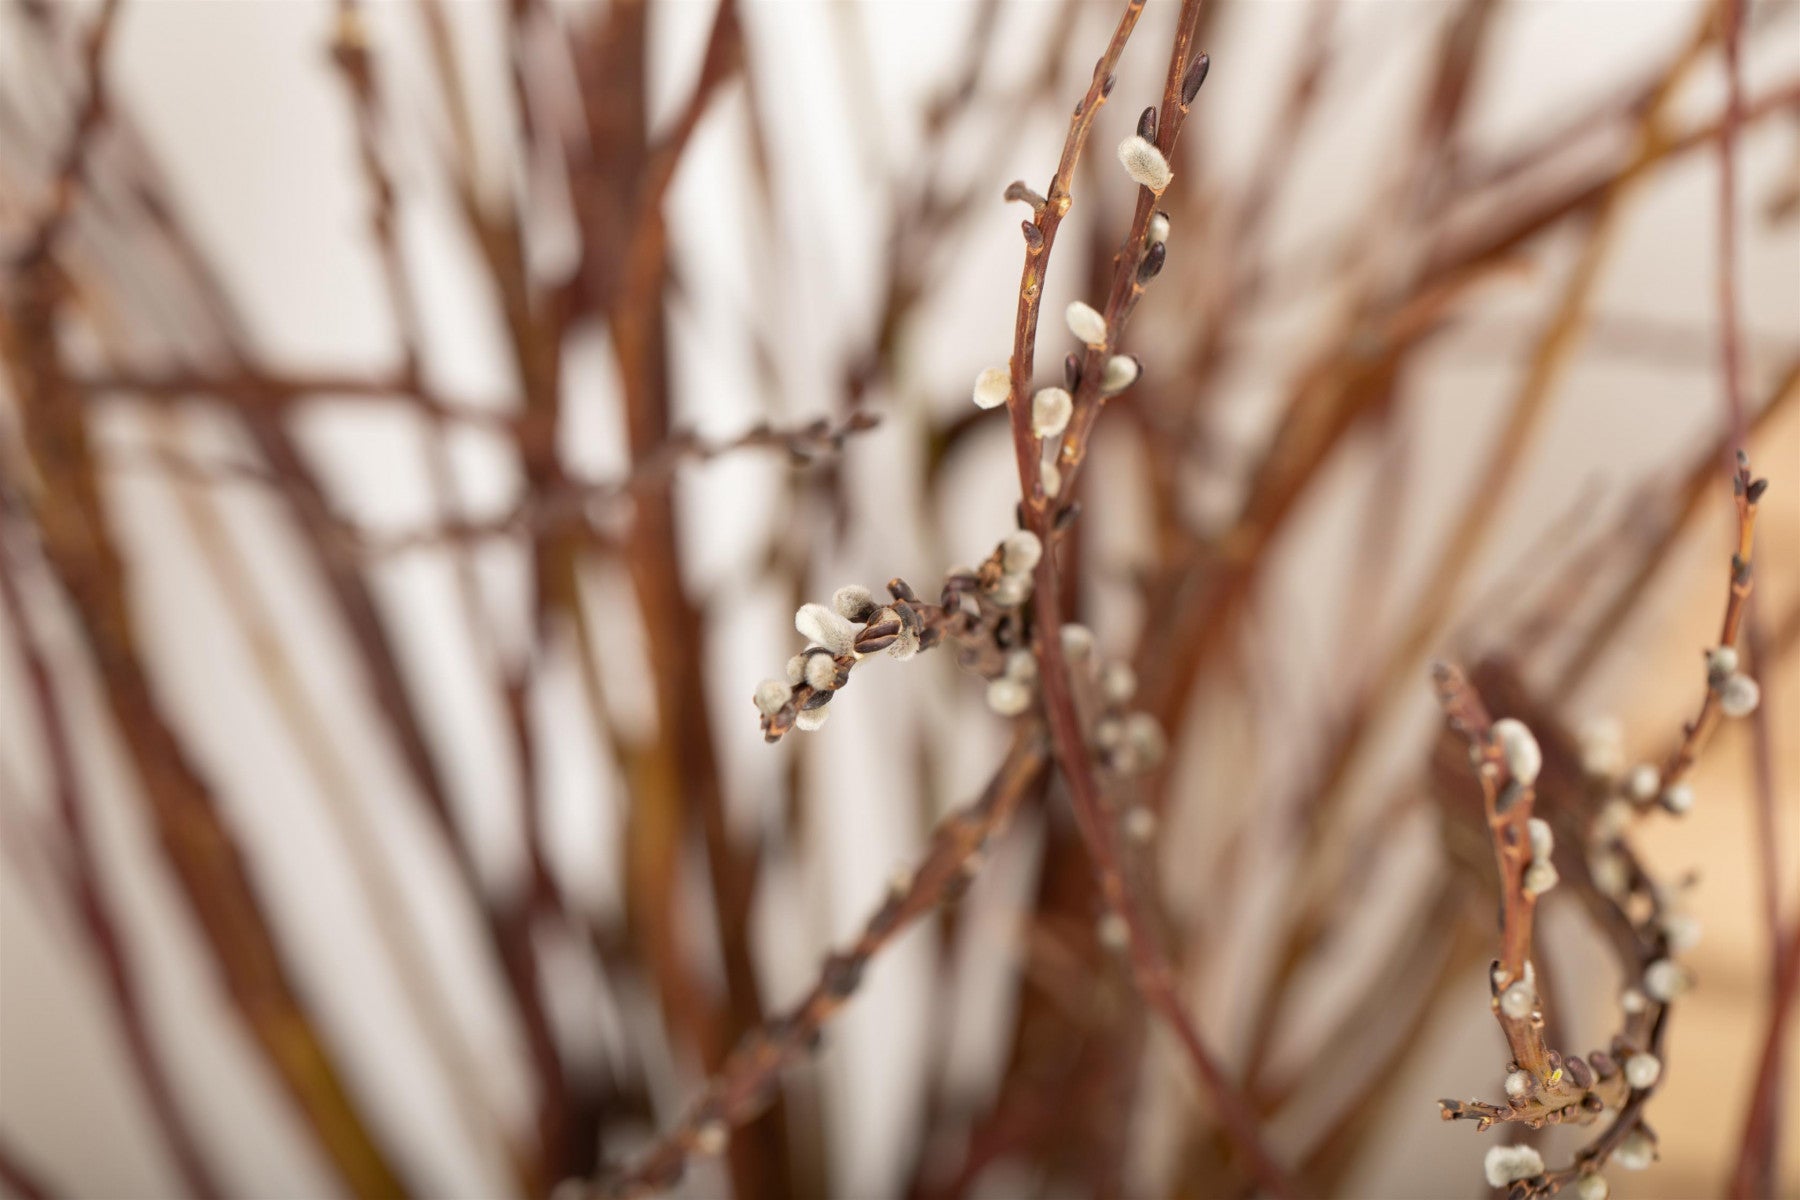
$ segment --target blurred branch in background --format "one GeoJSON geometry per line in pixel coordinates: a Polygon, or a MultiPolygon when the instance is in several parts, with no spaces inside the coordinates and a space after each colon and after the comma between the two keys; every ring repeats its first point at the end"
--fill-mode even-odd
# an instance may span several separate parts
{"type": "MultiPolygon", "coordinates": [[[[1532,96],[1556,65],[1519,52],[1531,6],[1475,0],[1417,9],[1319,0],[1280,16],[1229,0],[914,8],[325,1],[229,22],[306,19],[336,154],[292,201],[335,222],[371,294],[322,302],[280,274],[286,231],[255,203],[239,210],[254,243],[228,238],[142,64],[178,6],[15,3],[0,91],[0,728],[7,837],[7,928],[51,930],[98,984],[167,1176],[80,1155],[17,1068],[0,1085],[0,1181],[21,1196],[133,1190],[590,1195],[1440,1194],[1467,1146],[1412,1137],[1443,1087],[1499,1078],[1506,1102],[1444,1101],[1444,1116],[1519,1127],[1485,1162],[1490,1188],[1604,1197],[1609,1169],[1664,1161],[1648,1186],[1766,1196],[1800,1187],[1781,1137],[1797,961],[1784,710],[1796,672],[1792,505],[1768,511],[1750,605],[1750,528],[1768,484],[1739,462],[1792,462],[1800,285],[1791,193],[1800,93],[1791,4],[1692,3],[1557,95],[1532,96]],[[1638,818],[1656,811],[1724,839],[1730,797],[1695,805],[1700,781],[1741,796],[1754,847],[1758,979],[1729,1081],[1688,1042],[1690,1015],[1735,986],[1725,953],[1690,961],[1699,903],[1638,818]],[[1666,759],[1636,765],[1591,705],[1700,647],[1707,695],[1666,759]],[[1740,520],[1723,635],[1704,645],[1674,607],[1715,558],[1714,499],[1729,461],[1740,520]],[[269,295],[310,321],[342,302],[376,351],[296,355],[269,295]],[[1723,715],[1750,715],[1743,780],[1695,762],[1723,715]],[[320,1175],[295,1179],[243,1131],[278,1112],[320,1175]],[[280,1110],[232,1112],[213,1065],[243,1059],[280,1110]],[[172,970],[219,992],[231,1029],[171,1003],[172,970]],[[1018,284],[1001,256],[1000,205],[1026,205],[1018,284]],[[1425,662],[1471,662],[1436,679],[1452,731],[1431,737],[1425,662]],[[1591,1056],[1567,1046],[1617,1002],[1622,1032],[1591,1056]],[[149,926],[193,933],[193,961],[151,955],[149,926]],[[888,600],[852,582],[824,605],[800,602],[839,575],[890,579],[888,600]],[[1541,1129],[1595,1125],[1565,1168],[1541,1129]],[[1704,1163],[1673,1146],[1690,1122],[1720,1143],[1704,1163]],[[299,878],[345,880],[348,898],[300,895],[299,878]],[[1482,978],[1503,1037],[1478,1029],[1482,978]],[[880,892],[871,862],[912,861],[880,892]],[[1724,404],[1695,401],[1716,361],[1724,404]],[[1716,169],[1704,208],[1685,183],[1716,169]]],[[[1627,702],[1634,725],[1673,722],[1689,677],[1627,702]]],[[[262,113],[274,85],[214,101],[262,113]]]]}

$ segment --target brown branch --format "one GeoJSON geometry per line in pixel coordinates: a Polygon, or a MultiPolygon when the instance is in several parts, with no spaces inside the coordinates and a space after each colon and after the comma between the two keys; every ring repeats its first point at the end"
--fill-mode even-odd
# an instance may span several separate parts
{"type": "MultiPolygon", "coordinates": [[[[1026,233],[1026,257],[1021,280],[1010,369],[1008,409],[1021,488],[1023,521],[1046,548],[1035,569],[1033,643],[1041,665],[1043,701],[1061,772],[1107,908],[1125,924],[1133,979],[1147,1004],[1169,1024],[1255,1177],[1274,1195],[1290,1195],[1297,1189],[1263,1145],[1253,1114],[1203,1042],[1177,994],[1173,970],[1144,909],[1128,883],[1112,822],[1106,813],[1073,694],[1073,680],[1061,645],[1060,582],[1056,565],[1057,528],[1052,497],[1045,492],[1029,396],[1042,291],[1057,230],[1070,207],[1072,177],[1098,109],[1112,89],[1112,71],[1141,12],[1142,0],[1133,0],[1127,6],[1073,118],[1056,174],[1026,233]]],[[[1179,16],[1157,129],[1158,145],[1166,157],[1194,95],[1186,83],[1205,68],[1191,56],[1190,45],[1201,7],[1199,0],[1184,0],[1179,16]]],[[[1142,290],[1136,271],[1155,194],[1142,187],[1131,230],[1123,248],[1108,309],[1121,323],[1142,290]]],[[[1090,348],[1084,367],[1086,401],[1077,414],[1096,412],[1101,358],[1090,348]]],[[[1065,437],[1060,454],[1078,468],[1094,418],[1089,414],[1074,444],[1065,437]]],[[[1109,323],[1106,353],[1116,340],[1118,330],[1109,323]]]]}
{"type": "Polygon", "coordinates": [[[69,892],[102,975],[131,1062],[144,1092],[151,1118],[163,1136],[186,1189],[201,1200],[212,1200],[224,1193],[175,1094],[164,1055],[152,1035],[139,985],[113,905],[101,881],[102,873],[88,819],[88,799],[81,793],[76,754],[62,698],[57,695],[41,633],[31,619],[8,529],[0,525],[0,612],[12,629],[38,713],[68,868],[56,873],[69,892]]]}
{"type": "Polygon", "coordinates": [[[1752,1200],[1773,1194],[1768,1175],[1770,1165],[1779,1161],[1780,1134],[1778,1112],[1783,1100],[1779,1086],[1788,1027],[1800,999],[1800,920],[1792,923],[1783,951],[1776,956],[1780,965],[1768,1020],[1758,1055],[1756,1076],[1748,1093],[1750,1099],[1728,1194],[1735,1200],[1752,1200]]]}
{"type": "MultiPolygon", "coordinates": [[[[1019,473],[1027,507],[1038,515],[1040,526],[1048,505],[1042,484],[1037,439],[1031,431],[1031,387],[1043,286],[1058,231],[1071,206],[1073,177],[1099,109],[1110,95],[1115,79],[1113,71],[1143,10],[1144,0],[1128,0],[1107,48],[1097,62],[1088,89],[1074,111],[1058,165],[1042,203],[1034,203],[1035,217],[1026,224],[1026,255],[1020,283],[1012,354],[1009,365],[1009,397],[1007,403],[1019,473]]],[[[1033,528],[1043,538],[1048,530],[1033,528]]]]}
{"type": "Polygon", "coordinates": [[[108,98],[105,76],[106,58],[121,6],[120,0],[103,0],[83,42],[83,91],[71,130],[57,159],[49,203],[12,265],[21,272],[32,269],[54,252],[56,243],[73,212],[91,145],[106,122],[108,98]]]}
{"type": "Polygon", "coordinates": [[[0,321],[0,350],[22,419],[26,447],[40,476],[53,483],[50,496],[33,511],[46,557],[71,601],[87,643],[106,673],[109,710],[135,766],[172,872],[220,966],[221,980],[237,1011],[329,1159],[357,1195],[390,1197],[406,1191],[385,1153],[375,1142],[302,999],[266,916],[247,863],[186,745],[159,707],[151,680],[139,654],[139,635],[129,608],[127,571],[107,523],[95,470],[85,408],[71,387],[60,359],[56,313],[65,282],[51,260],[42,260],[19,280],[18,293],[0,321]]]}
{"type": "Polygon", "coordinates": [[[35,1165],[26,1160],[7,1136],[0,1134],[0,1181],[23,1200],[52,1200],[56,1197],[72,1194],[51,1186],[35,1165]]]}
{"type": "MultiPolygon", "coordinates": [[[[1695,523],[1717,481],[1717,463],[1732,452],[1732,436],[1728,433],[1694,459],[1680,484],[1674,511],[1651,537],[1637,557],[1637,566],[1617,584],[1595,619],[1555,676],[1554,690],[1566,695],[1588,676],[1615,639],[1624,631],[1634,610],[1650,594],[1657,575],[1674,560],[1673,548],[1695,523]]],[[[1794,359],[1783,372],[1767,400],[1758,409],[1748,430],[1753,437],[1800,398],[1800,359],[1794,359]]],[[[1626,516],[1643,508],[1640,504],[1630,506],[1626,516]]]]}
{"type": "Polygon", "coordinates": [[[1042,726],[1029,722],[1018,727],[1010,753],[976,802],[941,821],[924,858],[891,891],[849,948],[830,955],[806,996],[783,1016],[770,1021],[738,1043],[699,1101],[630,1169],[601,1183],[595,1190],[600,1197],[633,1196],[674,1187],[694,1154],[714,1155],[723,1150],[730,1128],[752,1119],[768,1103],[783,1069],[801,1060],[816,1045],[823,1027],[855,993],[870,961],[910,925],[959,893],[967,884],[984,848],[998,835],[1041,776],[1049,753],[1042,726]]]}
{"type": "MultiPolygon", "coordinates": [[[[1717,287],[1719,311],[1719,349],[1728,438],[1739,455],[1748,448],[1740,323],[1737,132],[1742,112],[1741,28],[1746,5],[1740,0],[1722,0],[1720,39],[1723,47],[1727,95],[1719,142],[1717,287]]],[[[1782,1003],[1780,981],[1783,973],[1782,862],[1780,828],[1776,807],[1771,721],[1766,702],[1753,715],[1751,746],[1754,787],[1752,792],[1764,923],[1770,951],[1771,1003],[1779,1009],[1782,1003]]],[[[1739,1194],[1773,1194],[1779,1159],[1778,1130],[1785,1048],[1777,1044],[1759,1072],[1731,1185],[1739,1194]]],[[[1760,671],[1765,665],[1766,639],[1756,610],[1748,614],[1747,645],[1753,666],[1760,671]]]]}
{"type": "MultiPolygon", "coordinates": [[[[1515,1199],[1552,1194],[1604,1166],[1612,1153],[1641,1127],[1643,1106],[1667,1076],[1660,1064],[1672,990],[1639,991],[1640,1005],[1627,1011],[1626,1028],[1613,1042],[1614,1055],[1646,1053],[1657,1058],[1649,1082],[1630,1082],[1630,1069],[1618,1071],[1616,1062],[1566,1063],[1546,1045],[1543,1004],[1531,968],[1531,921],[1536,900],[1526,872],[1535,853],[1529,826],[1541,753],[1534,740],[1525,754],[1498,735],[1479,695],[1454,667],[1436,667],[1437,690],[1451,729],[1467,739],[1483,794],[1500,879],[1502,950],[1491,977],[1496,1015],[1511,1050],[1507,1105],[1440,1100],[1444,1120],[1474,1119],[1483,1130],[1495,1123],[1514,1122],[1537,1128],[1550,1123],[1589,1123],[1610,1107],[1620,1109],[1611,1126],[1578,1154],[1571,1166],[1514,1181],[1510,1193],[1515,1199]]],[[[1612,835],[1606,852],[1617,855],[1630,875],[1630,889],[1650,898],[1648,918],[1634,919],[1609,895],[1604,902],[1625,924],[1618,944],[1627,980],[1643,979],[1652,963],[1669,952],[1661,894],[1632,854],[1612,835]]],[[[1757,505],[1767,481],[1753,479],[1742,455],[1732,481],[1739,514],[1739,530],[1719,648],[1734,646],[1751,582],[1750,562],[1757,505]]],[[[1660,775],[1663,791],[1682,780],[1722,714],[1721,697],[1736,665],[1709,663],[1706,699],[1660,775]]]]}
{"type": "MultiPolygon", "coordinates": [[[[1739,451],[1737,468],[1733,478],[1734,500],[1737,511],[1737,545],[1732,559],[1726,604],[1717,647],[1735,649],[1754,580],[1751,560],[1758,503],[1767,485],[1767,479],[1754,479],[1749,471],[1748,458],[1739,451]]],[[[1720,702],[1723,679],[1710,679],[1698,714],[1685,726],[1682,740],[1671,752],[1662,769],[1661,780],[1665,789],[1679,782],[1692,766],[1723,715],[1720,702]]]]}

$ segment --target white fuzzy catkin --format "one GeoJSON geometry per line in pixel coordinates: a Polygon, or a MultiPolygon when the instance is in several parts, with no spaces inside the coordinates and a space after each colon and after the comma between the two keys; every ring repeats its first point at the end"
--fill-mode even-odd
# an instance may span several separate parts
{"type": "Polygon", "coordinates": [[[852,653],[856,631],[850,622],[824,605],[808,602],[796,612],[795,629],[810,642],[823,647],[839,657],[852,653]]]}
{"type": "Polygon", "coordinates": [[[1028,573],[1003,574],[988,593],[990,599],[997,605],[1003,608],[1014,608],[1020,606],[1030,597],[1032,590],[1032,578],[1028,573]]]}
{"type": "Polygon", "coordinates": [[[1032,700],[1032,691],[1027,685],[1015,679],[1004,676],[990,681],[986,693],[987,705],[996,713],[1008,717],[1020,715],[1030,707],[1032,700]]]}
{"type": "Polygon", "coordinates": [[[1160,211],[1152,214],[1147,226],[1146,243],[1150,245],[1166,243],[1170,233],[1170,221],[1167,215],[1160,211]]]}
{"type": "Polygon", "coordinates": [[[1615,778],[1624,768],[1623,726],[1615,717],[1596,717],[1582,725],[1579,738],[1583,768],[1589,775],[1601,778],[1615,778]]]}
{"type": "Polygon", "coordinates": [[[920,650],[920,642],[918,633],[903,626],[895,640],[887,649],[887,655],[896,661],[906,661],[915,656],[920,650]]]}
{"type": "Polygon", "coordinates": [[[1130,943],[1130,931],[1128,923],[1123,916],[1116,912],[1106,912],[1097,923],[1097,936],[1101,945],[1107,949],[1116,952],[1121,952],[1127,949],[1130,943]]]}
{"type": "Polygon", "coordinates": [[[1504,1090],[1509,1097],[1515,1100],[1522,1099],[1531,1092],[1532,1078],[1530,1074],[1522,1069],[1511,1073],[1506,1078],[1504,1084],[1504,1090]]]}
{"type": "Polygon", "coordinates": [[[1498,1001],[1501,1012],[1511,1020],[1524,1020],[1530,1016],[1536,1003],[1535,990],[1529,985],[1522,981],[1512,984],[1502,991],[1498,1001]]]}
{"type": "Polygon", "coordinates": [[[1619,854],[1609,851],[1600,851],[1590,856],[1588,864],[1590,873],[1596,887],[1602,894],[1616,899],[1622,897],[1629,887],[1629,872],[1625,861],[1619,854]]]}
{"type": "Polygon", "coordinates": [[[1123,827],[1127,837],[1132,841],[1140,844],[1149,842],[1154,836],[1157,828],[1157,818],[1154,812],[1145,805],[1139,804],[1128,809],[1123,820],[1123,827]]]}
{"type": "Polygon", "coordinates": [[[822,707],[814,709],[803,710],[796,716],[795,727],[800,730],[808,732],[815,731],[822,727],[829,715],[829,707],[822,707]]]}
{"type": "Polygon", "coordinates": [[[1653,961],[1644,971],[1643,988],[1646,994],[1660,1002],[1667,1002],[1681,994],[1689,986],[1686,972],[1671,959],[1664,958],[1653,961]]]}
{"type": "Polygon", "coordinates": [[[1172,170],[1162,152],[1146,138],[1135,134],[1123,140],[1118,147],[1118,158],[1135,183],[1159,193],[1166,189],[1172,180],[1172,170]]]}
{"type": "Polygon", "coordinates": [[[696,1131],[694,1137],[694,1150],[704,1156],[713,1157],[723,1153],[729,1143],[729,1129],[723,1121],[713,1120],[701,1125],[696,1131]]]}
{"type": "Polygon", "coordinates": [[[1628,795],[1635,801],[1646,802],[1656,795],[1661,786],[1661,774],[1657,767],[1647,762],[1633,768],[1627,777],[1626,786],[1628,795]]]}
{"type": "Polygon", "coordinates": [[[1040,389],[1033,397],[1032,412],[1032,429],[1034,434],[1040,438],[1054,437],[1062,433],[1067,426],[1072,415],[1073,401],[1069,392],[1059,386],[1040,389]]]}
{"type": "Polygon", "coordinates": [[[1167,740],[1161,726],[1153,716],[1146,712],[1137,712],[1126,718],[1125,727],[1125,739],[1133,758],[1133,764],[1137,769],[1146,770],[1153,768],[1161,762],[1167,751],[1167,740]]]}
{"type": "Polygon", "coordinates": [[[1664,789],[1658,801],[1668,811],[1677,815],[1684,815],[1692,810],[1695,800],[1695,793],[1691,785],[1681,782],[1664,789]]]}
{"type": "Polygon", "coordinates": [[[1494,722],[1491,731],[1511,777],[1522,785],[1528,787],[1535,783],[1542,766],[1542,752],[1535,737],[1524,723],[1514,718],[1504,718],[1494,722]]]}
{"type": "Polygon", "coordinates": [[[1131,667],[1123,662],[1114,662],[1106,666],[1102,672],[1100,680],[1101,692],[1104,699],[1113,705],[1122,706],[1130,701],[1137,691],[1137,677],[1131,667]]]}
{"type": "Polygon", "coordinates": [[[864,621],[876,606],[873,595],[869,589],[860,585],[847,585],[835,591],[832,601],[832,607],[838,614],[851,621],[864,621]]]}
{"type": "Polygon", "coordinates": [[[1140,365],[1136,359],[1128,355],[1111,355],[1103,367],[1099,393],[1107,398],[1116,395],[1127,389],[1138,379],[1141,369],[1140,365]]]}
{"type": "Polygon", "coordinates": [[[804,681],[807,655],[802,654],[791,656],[786,665],[785,672],[788,683],[792,686],[797,686],[804,681]]]}
{"type": "Polygon", "coordinates": [[[1078,300],[1070,303],[1065,311],[1065,317],[1068,327],[1077,339],[1090,346],[1103,346],[1107,339],[1107,324],[1103,315],[1089,304],[1078,300]]]}
{"type": "Polygon", "coordinates": [[[1576,1185],[1577,1200],[1609,1200],[1610,1188],[1604,1176],[1596,1173],[1581,1176],[1576,1185]]]}
{"type": "Polygon", "coordinates": [[[1553,864],[1547,859],[1540,859],[1531,863],[1524,872],[1522,883],[1526,894],[1533,896],[1541,896],[1554,888],[1559,881],[1559,874],[1553,864]]]}
{"type": "Polygon", "coordinates": [[[1654,1140],[1640,1129],[1633,1129],[1617,1146],[1610,1161],[1627,1170],[1645,1170],[1655,1162],[1656,1152],[1654,1140]]]}
{"type": "Polygon", "coordinates": [[[1760,701],[1760,687],[1756,680],[1742,673],[1736,673],[1726,679],[1719,692],[1720,709],[1725,716],[1732,718],[1747,717],[1756,710],[1760,701]]]}
{"type": "Polygon", "coordinates": [[[806,667],[806,683],[816,691],[831,691],[838,675],[835,660],[824,654],[816,654],[809,657],[806,667]]]}
{"type": "Polygon", "coordinates": [[[1654,1086],[1660,1076],[1661,1062],[1656,1056],[1646,1053],[1638,1053],[1627,1058],[1623,1066],[1624,1074],[1627,1082],[1635,1090],[1645,1090],[1654,1086]]]}
{"type": "Polygon", "coordinates": [[[767,715],[772,715],[786,705],[791,697],[792,691],[789,685],[781,680],[765,679],[757,685],[754,695],[754,702],[759,711],[767,715]]]}
{"type": "Polygon", "coordinates": [[[1039,672],[1036,657],[1030,650],[1020,649],[1012,652],[1007,658],[1005,672],[1007,676],[1025,683],[1031,683],[1037,679],[1039,672]]]}
{"type": "Polygon", "coordinates": [[[1083,660],[1093,653],[1095,646],[1095,638],[1090,628],[1079,623],[1070,622],[1063,625],[1060,631],[1063,652],[1066,657],[1072,660],[1083,660]]]}
{"type": "Polygon", "coordinates": [[[1005,574],[1025,574],[1034,570],[1041,560],[1043,549],[1042,541],[1036,534],[1028,530],[1017,530],[1006,537],[1001,544],[1001,567],[1005,574]]]}
{"type": "Polygon", "coordinates": [[[1648,1010],[1648,1000],[1644,993],[1636,987],[1626,987],[1620,994],[1620,1004],[1622,1011],[1628,1015],[1636,1015],[1648,1010]]]}
{"type": "Polygon", "coordinates": [[[1010,396],[1011,385],[1008,369],[1001,367],[992,367],[984,370],[978,375],[973,388],[972,398],[977,407],[984,409],[991,409],[1005,404],[1010,396]]]}
{"type": "Polygon", "coordinates": [[[1541,818],[1533,818],[1529,819],[1527,826],[1533,860],[1549,860],[1554,850],[1554,835],[1550,824],[1541,818]]]}
{"type": "Polygon", "coordinates": [[[1666,942],[1672,952],[1681,953],[1693,948],[1701,939],[1703,927],[1699,919],[1688,913],[1669,913],[1662,918],[1661,927],[1666,942]]]}
{"type": "Polygon", "coordinates": [[[1595,817],[1592,828],[1593,836],[1598,840],[1604,842],[1616,840],[1628,830],[1634,815],[1631,806],[1624,801],[1615,799],[1606,803],[1595,817]]]}
{"type": "Polygon", "coordinates": [[[1042,465],[1041,472],[1041,483],[1046,496],[1055,497],[1060,493],[1062,482],[1062,475],[1060,469],[1055,462],[1047,462],[1042,465]]]}
{"type": "Polygon", "coordinates": [[[1707,651],[1706,661],[1707,671],[1710,678],[1723,679],[1736,673],[1739,665],[1739,655],[1733,646],[1718,646],[1707,651]]]}
{"type": "Polygon", "coordinates": [[[1544,1165],[1541,1155],[1535,1148],[1524,1145],[1497,1145],[1489,1149],[1484,1160],[1484,1174],[1489,1185],[1496,1188],[1504,1187],[1513,1182],[1534,1177],[1544,1173],[1544,1165]]]}

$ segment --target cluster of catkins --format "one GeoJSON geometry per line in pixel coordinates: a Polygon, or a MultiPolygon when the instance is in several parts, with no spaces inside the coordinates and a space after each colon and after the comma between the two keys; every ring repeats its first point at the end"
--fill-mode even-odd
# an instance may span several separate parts
{"type": "MultiPolygon", "coordinates": [[[[1676,998],[1691,985],[1691,974],[1672,957],[1693,948],[1700,936],[1699,922],[1685,909],[1681,888],[1657,887],[1634,869],[1623,840],[1634,818],[1656,809],[1681,817],[1692,810],[1696,795],[1683,779],[1665,780],[1659,767],[1647,761],[1627,769],[1622,730],[1616,720],[1600,719],[1582,730],[1580,744],[1584,772],[1608,797],[1592,823],[1588,860],[1589,872],[1598,890],[1623,906],[1637,889],[1650,889],[1649,928],[1663,952],[1621,991],[1620,1005],[1628,1021],[1676,998]]],[[[1558,1059],[1577,1087],[1619,1076],[1633,1092],[1654,1088],[1664,1069],[1659,1057],[1616,1037],[1611,1052],[1558,1059]]],[[[1706,652],[1706,683],[1723,716],[1742,719],[1755,711],[1761,697],[1758,683],[1739,669],[1738,653],[1730,646],[1718,646],[1706,652]]],[[[1541,770],[1543,754],[1526,725],[1510,718],[1496,721],[1491,731],[1515,786],[1531,787],[1541,770]]],[[[1501,1145],[1489,1149],[1484,1165],[1487,1182],[1497,1188],[1542,1176],[1545,1169],[1540,1153],[1528,1145],[1501,1145]]],[[[1529,894],[1540,895],[1556,885],[1557,874],[1550,861],[1555,842],[1548,823],[1533,817],[1528,825],[1532,859],[1522,883],[1529,894]]],[[[1640,1125],[1623,1138],[1608,1161],[1626,1170],[1645,1170],[1656,1158],[1655,1138],[1640,1125]]],[[[1529,963],[1524,977],[1500,989],[1496,1002],[1503,1015],[1516,1021],[1531,1017],[1539,1000],[1529,963]]],[[[1610,1185],[1597,1171],[1579,1176],[1574,1187],[1580,1200],[1606,1200],[1610,1185]]],[[[1505,1080],[1506,1095],[1516,1104],[1529,1100],[1535,1089],[1529,1072],[1514,1069],[1505,1080]]]]}
{"type": "Polygon", "coordinates": [[[949,639],[956,644],[960,665],[990,680],[987,698],[990,707],[1006,717],[1022,714],[1036,702],[1035,662],[1025,644],[1022,608],[1032,595],[1033,574],[1044,552],[1041,540],[1032,532],[1019,529],[1002,541],[980,568],[960,568],[947,575],[937,604],[922,602],[905,580],[893,579],[887,584],[892,601],[882,602],[866,588],[854,584],[838,589],[829,605],[809,603],[797,610],[794,626],[809,644],[788,662],[784,679],[764,679],[753,694],[768,741],[778,740],[789,728],[812,731],[823,725],[829,702],[861,660],[883,651],[902,662],[949,639]]]}
{"type": "Polygon", "coordinates": [[[850,585],[837,589],[830,606],[816,603],[803,604],[795,616],[795,628],[809,643],[786,663],[785,679],[765,679],[755,688],[754,701],[761,714],[766,739],[776,741],[791,727],[810,732],[823,726],[831,699],[848,681],[851,670],[861,659],[884,651],[901,662],[940,642],[944,630],[933,609],[922,604],[905,580],[895,579],[887,584],[892,601],[883,605],[866,586],[850,585]]]}
{"type": "MultiPolygon", "coordinates": [[[[1030,429],[1043,448],[1040,482],[1046,495],[1058,496],[1062,485],[1060,440],[1074,415],[1074,393],[1082,383],[1082,359],[1072,353],[1064,359],[1064,385],[1041,388],[1030,397],[1030,429]]],[[[1172,180],[1172,170],[1155,144],[1140,132],[1119,144],[1118,157],[1133,181],[1160,194],[1172,180]]],[[[1112,333],[1105,315],[1089,303],[1078,300],[1067,305],[1064,318],[1071,333],[1089,351],[1106,352],[1110,347],[1112,333]]],[[[1141,363],[1131,355],[1107,354],[1096,389],[1100,399],[1112,398],[1134,385],[1141,372],[1141,363]]],[[[1170,222],[1167,212],[1158,210],[1150,217],[1145,237],[1145,255],[1139,267],[1140,282],[1155,276],[1165,261],[1170,222]]],[[[1006,367],[991,367],[978,374],[972,392],[973,403],[984,410],[1006,405],[1012,393],[1011,375],[1006,367]]],[[[1018,183],[1007,194],[1043,203],[1042,198],[1018,183]]]]}

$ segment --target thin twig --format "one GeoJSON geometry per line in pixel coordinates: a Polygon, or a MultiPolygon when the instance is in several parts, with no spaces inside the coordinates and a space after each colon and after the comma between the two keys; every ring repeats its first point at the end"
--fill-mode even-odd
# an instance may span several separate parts
{"type": "MultiPolygon", "coordinates": [[[[1038,440],[1032,429],[1030,389],[1042,289],[1057,230],[1072,201],[1070,184],[1097,110],[1111,90],[1113,68],[1141,12],[1142,0],[1131,0],[1096,68],[1089,88],[1075,112],[1059,166],[1035,220],[1027,223],[1026,252],[1016,317],[1008,404],[1026,524],[1046,548],[1035,569],[1033,643],[1042,668],[1043,698],[1060,772],[1068,784],[1073,810],[1091,856],[1103,901],[1126,925],[1133,979],[1146,1002],[1169,1024],[1254,1175],[1272,1195],[1292,1195],[1296,1190],[1284,1171],[1264,1147],[1253,1114],[1204,1043],[1176,992],[1173,970],[1144,909],[1128,883],[1113,825],[1106,814],[1074,698],[1072,677],[1061,645],[1060,582],[1056,565],[1054,500],[1044,489],[1038,440]]],[[[1194,65],[1189,48],[1201,6],[1198,0],[1184,0],[1179,16],[1157,133],[1166,158],[1193,96],[1182,87],[1194,65]]],[[[1156,195],[1143,187],[1108,306],[1121,322],[1141,290],[1135,269],[1156,195]]],[[[1093,419],[1089,415],[1076,444],[1065,438],[1060,455],[1078,468],[1093,419]]],[[[1098,355],[1090,349],[1084,373],[1095,390],[1078,414],[1097,411],[1098,355]]]]}
{"type": "Polygon", "coordinates": [[[828,957],[816,982],[798,1004],[742,1040],[687,1114],[628,1170],[599,1184],[596,1194],[606,1197],[636,1196],[673,1187],[694,1154],[718,1154],[730,1128],[754,1117],[766,1104],[784,1068],[802,1059],[816,1044],[824,1025],[855,993],[870,961],[905,929],[965,888],[982,851],[1003,828],[1042,774],[1049,751],[1042,727],[1029,722],[1018,729],[1008,756],[976,802],[941,821],[924,858],[897,882],[851,946],[828,957]]]}

